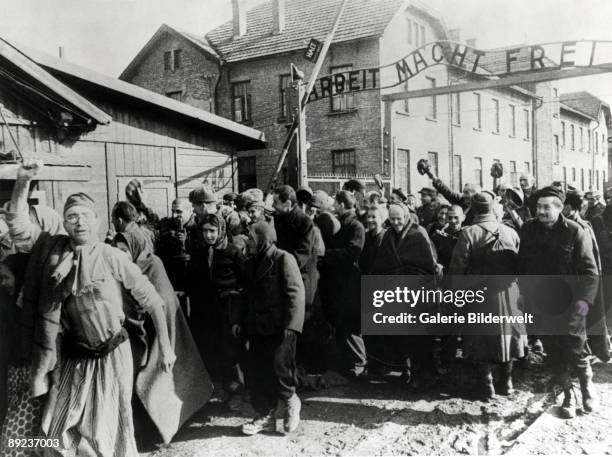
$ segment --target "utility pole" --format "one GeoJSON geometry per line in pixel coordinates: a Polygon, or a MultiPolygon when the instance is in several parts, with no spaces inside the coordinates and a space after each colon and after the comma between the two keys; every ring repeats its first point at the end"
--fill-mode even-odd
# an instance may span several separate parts
{"type": "MultiPolygon", "coordinates": [[[[308,84],[302,94],[299,94],[298,111],[298,115],[294,120],[289,130],[275,169],[268,184],[268,190],[271,191],[276,185],[277,179],[285,159],[293,138],[302,122],[303,122],[303,127],[298,135],[298,147],[303,144],[306,148],[305,123],[305,106],[313,88],[334,36],[337,29],[344,10],[349,0],[343,0],[341,5],[336,15],[332,29],[326,38],[323,46],[309,79],[308,84]]],[[[303,175],[307,176],[306,149],[304,148],[299,159],[299,177],[303,175]],[[304,160],[304,164],[302,169],[302,160],[304,160]]],[[[306,181],[302,181],[303,186],[306,181]]]]}
{"type": "Polygon", "coordinates": [[[307,150],[308,148],[306,138],[306,116],[303,98],[305,91],[305,87],[303,81],[299,80],[297,85],[298,93],[298,156],[299,160],[298,171],[298,186],[308,186],[307,155],[307,150]]]}

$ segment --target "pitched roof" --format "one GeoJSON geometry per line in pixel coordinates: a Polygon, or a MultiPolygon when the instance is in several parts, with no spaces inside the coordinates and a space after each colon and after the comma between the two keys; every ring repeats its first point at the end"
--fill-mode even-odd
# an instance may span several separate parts
{"type": "Polygon", "coordinates": [[[263,132],[181,102],[115,78],[100,74],[94,71],[65,61],[37,50],[24,48],[24,52],[40,65],[55,73],[63,74],[106,89],[119,94],[184,116],[241,136],[263,147],[265,136],[263,132]]]}
{"type": "Polygon", "coordinates": [[[111,116],[104,112],[43,69],[38,64],[19,49],[0,37],[0,56],[5,59],[53,94],[82,113],[100,124],[108,124],[111,120],[111,116]]]}
{"type": "MultiPolygon", "coordinates": [[[[272,55],[306,48],[311,37],[323,41],[331,29],[342,0],[285,0],[285,28],[278,34],[272,34],[272,1],[268,0],[246,12],[247,25],[246,34],[239,37],[233,37],[232,21],[227,22],[207,33],[205,37],[227,62],[238,61],[268,55],[272,55]]],[[[390,21],[406,0],[352,0],[347,4],[334,38],[334,42],[348,41],[381,35],[390,21]]]]}
{"type": "Polygon", "coordinates": [[[566,105],[573,110],[583,114],[594,120],[597,120],[603,105],[607,107],[607,104],[598,98],[586,91],[580,91],[576,92],[561,94],[559,99],[562,104],[566,105]]]}
{"type": "Polygon", "coordinates": [[[218,61],[221,58],[217,52],[204,37],[199,37],[196,35],[179,31],[166,24],[162,24],[154,34],[123,71],[118,79],[126,80],[130,79],[132,73],[137,69],[140,64],[146,57],[152,49],[154,49],[156,44],[165,34],[169,34],[192,45],[196,49],[210,59],[218,61]]]}

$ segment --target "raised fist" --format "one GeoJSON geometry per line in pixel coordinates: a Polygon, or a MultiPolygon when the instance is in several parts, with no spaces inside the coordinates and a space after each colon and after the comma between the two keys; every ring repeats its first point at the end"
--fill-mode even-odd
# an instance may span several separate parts
{"type": "Polygon", "coordinates": [[[20,167],[17,174],[17,179],[24,180],[31,180],[35,178],[40,172],[44,167],[43,161],[39,160],[32,160],[28,159],[23,162],[20,167]]]}

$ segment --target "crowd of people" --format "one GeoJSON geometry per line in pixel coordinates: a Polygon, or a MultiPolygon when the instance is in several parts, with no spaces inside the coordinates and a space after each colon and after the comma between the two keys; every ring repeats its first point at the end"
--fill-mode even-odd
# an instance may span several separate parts
{"type": "Polygon", "coordinates": [[[362,377],[389,367],[400,367],[408,388],[418,389],[425,371],[443,373],[459,352],[474,362],[479,397],[513,394],[512,367],[531,348],[543,349],[564,395],[561,413],[566,419],[576,416],[577,400],[571,376],[578,375],[583,411],[594,411],[598,404],[591,366],[593,355],[607,362],[610,352],[605,321],[605,297],[612,297],[601,277],[612,271],[612,190],[606,191],[604,204],[596,191],[586,196],[570,185],[556,183],[536,190],[532,176],[522,175],[517,187],[497,182],[492,192],[467,183],[460,194],[452,191],[426,168],[432,185],[420,190],[420,201],[398,189],[367,189],[359,180],[349,180],[332,197],[323,191],[280,185],[267,195],[257,188],[221,196],[205,184],[172,203],[172,216],[160,219],[149,209],[137,180],[126,188],[126,201],[117,202],[111,212],[112,227],[103,243],[97,236],[101,221],[94,202],[85,192],[69,196],[60,215],[47,208],[28,205],[28,191],[42,165],[26,161],[20,169],[10,201],[0,222],[2,258],[0,265],[1,315],[0,419],[3,439],[42,435],[59,439],[59,449],[66,455],[137,456],[136,438],[152,428],[168,443],[182,424],[214,394],[231,409],[247,397],[258,415],[240,429],[247,435],[276,430],[276,419],[282,419],[285,433],[296,431],[300,421],[299,371],[321,373],[331,369],[350,377],[362,377]],[[465,275],[569,275],[583,278],[568,296],[541,297],[536,286],[521,285],[515,278],[489,294],[487,304],[510,312],[534,304],[556,314],[569,311],[565,331],[557,335],[531,335],[500,331],[498,335],[430,336],[362,336],[360,283],[362,275],[415,275],[437,277],[465,275]],[[587,334],[596,322],[602,331],[587,334]],[[499,365],[498,380],[493,377],[493,366],[499,365]]]}

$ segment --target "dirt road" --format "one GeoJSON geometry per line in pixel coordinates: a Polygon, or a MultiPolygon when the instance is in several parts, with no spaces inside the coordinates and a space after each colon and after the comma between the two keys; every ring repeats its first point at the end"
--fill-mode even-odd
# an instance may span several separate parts
{"type": "Polygon", "coordinates": [[[565,421],[556,417],[555,394],[546,390],[548,378],[541,365],[515,368],[516,393],[510,397],[499,397],[488,403],[464,395],[471,385],[472,373],[468,364],[455,367],[453,375],[429,379],[425,390],[411,392],[394,375],[373,379],[351,380],[347,385],[330,388],[317,392],[303,392],[302,422],[298,431],[290,436],[269,433],[244,438],[237,428],[251,417],[252,411],[247,404],[237,413],[211,401],[179,434],[171,445],[143,455],[150,457],[227,456],[385,455],[477,454],[574,453],[612,453],[610,426],[612,422],[612,365],[595,365],[597,387],[604,401],[600,412],[580,416],[572,421],[565,421]]]}

